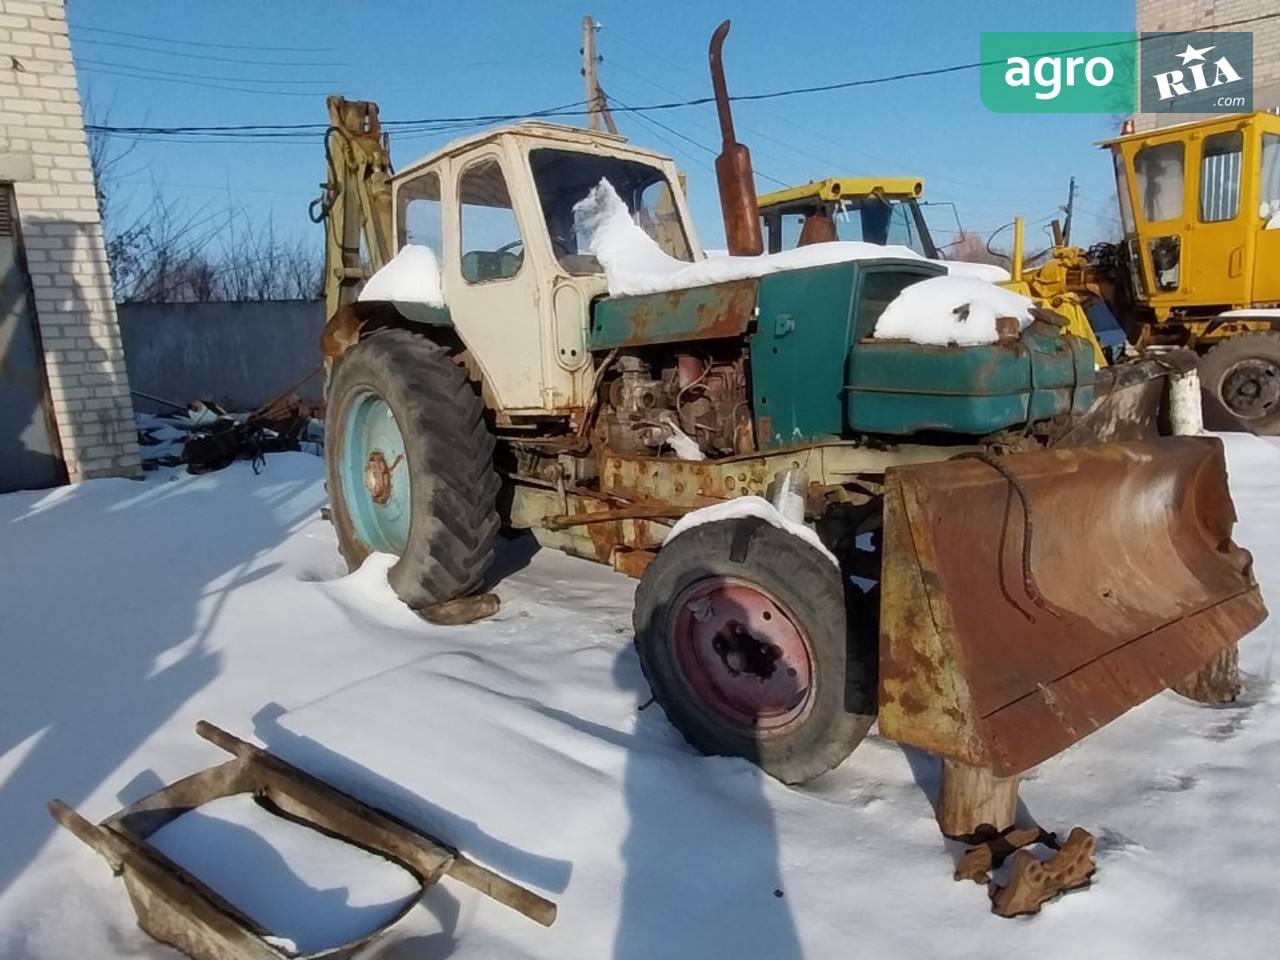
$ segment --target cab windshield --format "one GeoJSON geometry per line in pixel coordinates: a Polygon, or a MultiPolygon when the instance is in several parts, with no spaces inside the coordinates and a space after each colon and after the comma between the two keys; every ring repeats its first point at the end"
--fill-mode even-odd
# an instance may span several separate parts
{"type": "Polygon", "coordinates": [[[587,248],[585,239],[577,228],[572,208],[603,179],[608,180],[630,211],[635,222],[670,256],[683,261],[693,261],[692,253],[670,185],[662,171],[641,162],[542,147],[530,152],[531,171],[554,254],[563,268],[573,276],[603,272],[600,264],[587,248]]]}
{"type": "Polygon", "coordinates": [[[914,200],[870,196],[844,199],[825,203],[816,199],[812,202],[789,205],[784,211],[772,211],[765,216],[770,252],[778,252],[799,246],[806,220],[810,218],[829,217],[835,235],[829,239],[862,241],[882,245],[902,245],[925,257],[937,257],[937,252],[919,214],[919,209],[914,200]]]}

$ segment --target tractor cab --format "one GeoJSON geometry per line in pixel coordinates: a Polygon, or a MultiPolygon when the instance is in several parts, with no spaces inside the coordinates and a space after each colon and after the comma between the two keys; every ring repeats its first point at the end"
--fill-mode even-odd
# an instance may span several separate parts
{"type": "Polygon", "coordinates": [[[1188,123],[1145,133],[1128,134],[1102,143],[1112,151],[1123,231],[1135,298],[1153,309],[1159,322],[1175,315],[1185,317],[1214,316],[1224,311],[1280,302],[1280,116],[1259,112],[1188,123]]]}
{"type": "Polygon", "coordinates": [[[397,173],[391,182],[396,250],[410,244],[431,247],[440,266],[441,284],[450,322],[483,374],[485,388],[500,417],[508,420],[562,414],[584,406],[592,375],[587,339],[591,302],[607,292],[603,268],[586,246],[573,206],[604,178],[610,181],[636,221],[671,257],[692,262],[702,256],[671,159],[630,145],[622,136],[539,122],[526,122],[455,142],[397,173]]]}
{"type": "Polygon", "coordinates": [[[923,179],[908,177],[882,178],[827,178],[765,195],[758,201],[769,254],[811,243],[834,240],[853,240],[885,245],[903,245],[926,257],[936,260],[938,253],[918,203],[924,189],[923,179]]]}

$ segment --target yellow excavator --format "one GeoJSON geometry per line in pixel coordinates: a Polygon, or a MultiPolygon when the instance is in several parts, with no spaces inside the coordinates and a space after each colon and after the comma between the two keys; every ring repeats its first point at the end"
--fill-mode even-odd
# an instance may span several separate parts
{"type": "MultiPolygon", "coordinates": [[[[1280,115],[1258,112],[1202,120],[1137,134],[1129,121],[1120,136],[1101,143],[1113,156],[1123,240],[1084,248],[1066,245],[1055,227],[1055,243],[1043,264],[1023,270],[1021,234],[1016,235],[1011,279],[1005,283],[1067,318],[1069,331],[1092,342],[1099,365],[1106,362],[1084,312],[1097,301],[1107,305],[1136,354],[1167,347],[1186,347],[1198,353],[1207,416],[1222,426],[1234,422],[1262,435],[1280,433],[1280,115]]],[[[823,239],[858,239],[881,243],[903,243],[932,259],[938,252],[919,207],[924,182],[918,178],[841,178],[817,181],[760,197],[761,210],[771,251],[823,239]]]]}

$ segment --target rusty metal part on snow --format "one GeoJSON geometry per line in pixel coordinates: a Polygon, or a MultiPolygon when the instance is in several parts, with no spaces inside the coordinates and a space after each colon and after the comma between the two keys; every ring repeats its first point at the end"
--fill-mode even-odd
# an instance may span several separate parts
{"type": "MultiPolygon", "coordinates": [[[[198,960],[277,960],[294,956],[263,939],[273,934],[153,847],[147,839],[164,825],[207,802],[232,794],[251,793],[272,812],[380,855],[408,870],[420,883],[423,892],[446,874],[547,927],[556,919],[556,904],[473,862],[447,844],[348,795],[271,754],[203,720],[196,727],[199,735],[236,758],[182,779],[125,808],[95,826],[58,799],[48,805],[53,818],[100,854],[123,880],[143,931],[198,960]]],[[[348,958],[403,917],[417,901],[412,900],[384,926],[361,938],[308,956],[336,960],[348,958]]]]}
{"type": "Polygon", "coordinates": [[[1075,827],[1057,853],[1042,861],[1025,848],[1014,853],[1009,882],[1003,887],[993,886],[990,891],[993,913],[1006,918],[1027,914],[1037,914],[1043,904],[1068,891],[1088,886],[1096,869],[1094,858],[1096,843],[1094,836],[1080,827],[1075,827]]]}
{"type": "Polygon", "coordinates": [[[1059,849],[1055,834],[1045,832],[1039,825],[1021,828],[1011,827],[1001,831],[990,831],[987,837],[973,836],[966,841],[979,844],[968,850],[956,867],[953,877],[956,881],[971,880],[976,883],[983,884],[990,882],[992,871],[1001,867],[1006,860],[1018,850],[1036,843],[1043,844],[1055,850],[1059,849]]]}
{"type": "Polygon", "coordinates": [[[1236,515],[1227,492],[1223,445],[1216,438],[1175,437],[1010,455],[1001,460],[1026,495],[1034,524],[1027,524],[1022,500],[1005,475],[976,460],[942,462],[887,470],[884,519],[879,718],[881,734],[1006,777],[1020,773],[1062,750],[1150,697],[1189,678],[1266,618],[1249,554],[1230,539],[1236,515]],[[1042,597],[1028,596],[1028,567],[1042,597]],[[1024,560],[1024,536],[1033,539],[1024,560]]]}

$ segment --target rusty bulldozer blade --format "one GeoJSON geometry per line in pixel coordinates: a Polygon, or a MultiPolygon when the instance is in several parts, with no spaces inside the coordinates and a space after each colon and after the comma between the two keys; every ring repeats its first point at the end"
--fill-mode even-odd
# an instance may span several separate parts
{"type": "Polygon", "coordinates": [[[1267,614],[1251,570],[1251,556],[1230,539],[1235,520],[1221,441],[1205,437],[1174,437],[1010,455],[993,462],[965,459],[890,469],[886,476],[879,717],[883,735],[1004,776],[1017,775],[1058,752],[1159,692],[1183,681],[1263,621],[1267,614]]]}

